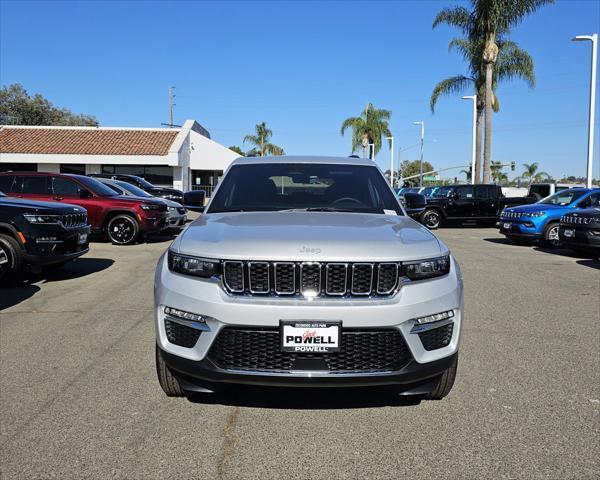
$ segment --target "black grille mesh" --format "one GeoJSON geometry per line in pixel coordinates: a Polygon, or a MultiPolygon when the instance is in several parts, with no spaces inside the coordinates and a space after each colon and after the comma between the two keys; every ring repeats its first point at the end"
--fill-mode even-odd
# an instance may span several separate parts
{"type": "Polygon", "coordinates": [[[420,333],[419,336],[425,350],[429,351],[445,347],[450,343],[453,331],[453,323],[437,328],[420,333]]]}
{"type": "Polygon", "coordinates": [[[220,368],[231,370],[277,372],[288,372],[299,368],[296,364],[304,359],[321,360],[322,370],[332,373],[347,373],[392,371],[401,369],[411,358],[408,349],[400,332],[394,329],[371,330],[367,329],[343,329],[340,352],[326,353],[308,353],[282,352],[279,329],[266,329],[224,328],[219,332],[208,353],[208,358],[220,368]]]}
{"type": "Polygon", "coordinates": [[[396,286],[398,278],[398,264],[380,264],[378,268],[378,273],[377,292],[381,294],[387,294],[394,290],[396,286]]]}
{"type": "Polygon", "coordinates": [[[356,264],[353,266],[352,281],[352,293],[354,294],[365,295],[370,293],[372,288],[373,278],[373,264],[356,264]]]}
{"type": "Polygon", "coordinates": [[[189,348],[193,347],[196,343],[201,333],[201,331],[178,323],[165,318],[165,328],[167,337],[170,343],[184,347],[189,348]]]}
{"type": "Polygon", "coordinates": [[[292,263],[278,263],[274,265],[275,279],[275,291],[280,294],[294,294],[296,289],[295,286],[295,265],[292,263]]]}
{"type": "Polygon", "coordinates": [[[224,267],[224,275],[226,286],[231,290],[235,292],[239,292],[244,290],[244,270],[242,262],[225,262],[224,267]]]}
{"type": "Polygon", "coordinates": [[[321,288],[320,284],[321,282],[321,275],[320,264],[309,263],[307,264],[303,264],[301,268],[301,291],[311,291],[319,293],[321,288]]]}
{"type": "Polygon", "coordinates": [[[250,262],[248,266],[249,268],[249,272],[250,290],[254,293],[268,293],[270,289],[269,284],[269,264],[266,262],[250,262]]]}
{"type": "Polygon", "coordinates": [[[347,264],[332,263],[327,265],[326,272],[326,293],[333,295],[342,295],[346,293],[347,283],[347,264]]]}

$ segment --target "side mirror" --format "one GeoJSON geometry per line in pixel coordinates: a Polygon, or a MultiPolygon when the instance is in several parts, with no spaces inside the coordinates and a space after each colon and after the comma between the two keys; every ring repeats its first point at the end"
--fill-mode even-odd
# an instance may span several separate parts
{"type": "Polygon", "coordinates": [[[406,193],[403,195],[404,199],[403,203],[408,213],[416,213],[424,211],[426,207],[426,199],[424,195],[416,193],[406,193]]]}
{"type": "Polygon", "coordinates": [[[204,190],[194,190],[190,191],[184,192],[183,204],[187,209],[198,212],[203,212],[205,205],[206,194],[204,190]]]}
{"type": "Polygon", "coordinates": [[[79,197],[82,199],[88,199],[93,197],[93,194],[89,191],[85,189],[79,189],[79,197]]]}

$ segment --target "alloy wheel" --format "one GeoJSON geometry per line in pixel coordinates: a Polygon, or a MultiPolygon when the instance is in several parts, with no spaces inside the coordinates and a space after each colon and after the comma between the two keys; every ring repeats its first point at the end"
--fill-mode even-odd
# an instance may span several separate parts
{"type": "Polygon", "coordinates": [[[0,265],[3,265],[8,263],[9,261],[8,255],[6,251],[3,248],[1,244],[0,247],[0,265]]]}
{"type": "Polygon", "coordinates": [[[131,242],[134,238],[136,234],[136,227],[133,220],[126,217],[120,217],[111,221],[109,225],[108,232],[111,240],[116,243],[121,244],[126,244],[131,242]]]}
{"type": "Polygon", "coordinates": [[[553,247],[557,247],[560,245],[559,234],[559,228],[558,224],[553,226],[552,226],[548,232],[547,240],[553,247]]]}
{"type": "Polygon", "coordinates": [[[425,226],[429,228],[433,228],[434,229],[438,227],[440,222],[440,218],[438,213],[433,211],[432,211],[425,213],[424,220],[425,226]]]}

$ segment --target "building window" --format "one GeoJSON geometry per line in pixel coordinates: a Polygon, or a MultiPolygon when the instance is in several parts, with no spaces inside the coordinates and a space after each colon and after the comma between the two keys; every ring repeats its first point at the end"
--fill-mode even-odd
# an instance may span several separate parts
{"type": "Polygon", "coordinates": [[[29,172],[38,172],[37,163],[0,163],[0,172],[10,171],[29,172]]]}
{"type": "Polygon", "coordinates": [[[86,173],[86,168],[85,164],[60,164],[60,173],[68,174],[72,174],[85,175],[86,173]]]}
{"type": "Polygon", "coordinates": [[[133,165],[102,165],[102,173],[119,174],[134,175],[139,176],[151,183],[156,185],[169,186],[173,186],[173,167],[167,166],[155,166],[133,165]]]}

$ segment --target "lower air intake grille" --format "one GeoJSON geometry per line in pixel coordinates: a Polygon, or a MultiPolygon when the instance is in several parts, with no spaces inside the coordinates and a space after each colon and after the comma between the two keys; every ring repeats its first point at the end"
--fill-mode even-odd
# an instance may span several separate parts
{"type": "Polygon", "coordinates": [[[165,328],[167,337],[170,343],[187,348],[193,347],[196,343],[201,333],[202,332],[198,330],[178,323],[165,318],[165,328]]]}
{"type": "Polygon", "coordinates": [[[308,353],[282,352],[279,329],[224,328],[219,333],[208,353],[208,358],[220,368],[228,370],[267,372],[286,372],[303,369],[301,365],[303,360],[310,359],[313,365],[322,365],[316,369],[331,373],[357,373],[395,371],[404,367],[411,358],[408,349],[400,332],[394,329],[344,329],[342,333],[341,351],[333,353],[308,353]]]}
{"type": "Polygon", "coordinates": [[[453,331],[453,323],[437,328],[420,333],[419,336],[425,350],[430,351],[448,346],[451,340],[453,331]]]}

